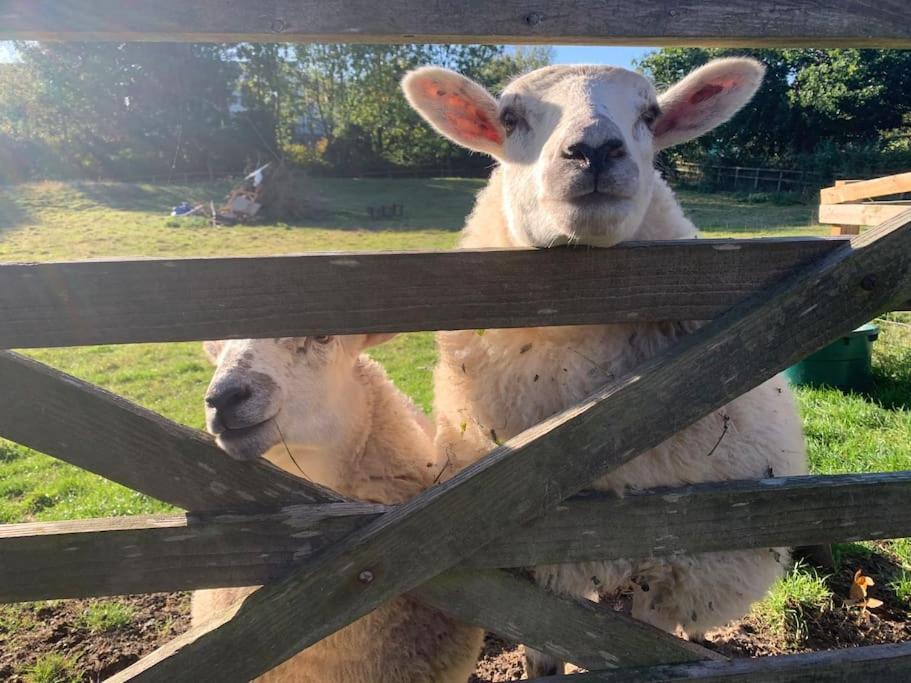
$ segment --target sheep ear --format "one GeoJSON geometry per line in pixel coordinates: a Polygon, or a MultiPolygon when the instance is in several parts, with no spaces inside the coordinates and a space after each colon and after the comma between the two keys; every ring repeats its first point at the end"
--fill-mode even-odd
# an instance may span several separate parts
{"type": "Polygon", "coordinates": [[[382,344],[392,339],[398,335],[398,333],[373,333],[365,335],[364,345],[364,349],[382,344]]]}
{"type": "Polygon", "coordinates": [[[369,348],[383,343],[397,336],[397,333],[370,333],[372,334],[349,335],[341,335],[339,338],[347,352],[355,356],[369,348]]]}
{"type": "Polygon", "coordinates": [[[447,138],[460,145],[498,158],[502,156],[505,131],[499,121],[497,102],[489,92],[477,83],[451,70],[434,67],[424,67],[407,73],[402,82],[402,88],[409,103],[434,129],[447,138]]]}
{"type": "Polygon", "coordinates": [[[705,133],[728,120],[751,99],[761,84],[766,69],[759,61],[747,58],[726,58],[712,61],[692,72],[659,97],[661,114],[653,126],[655,146],[659,150],[688,141],[705,133]]]}
{"type": "Polygon", "coordinates": [[[202,343],[204,351],[207,357],[213,365],[217,365],[219,356],[224,346],[224,341],[206,341],[202,343]]]}

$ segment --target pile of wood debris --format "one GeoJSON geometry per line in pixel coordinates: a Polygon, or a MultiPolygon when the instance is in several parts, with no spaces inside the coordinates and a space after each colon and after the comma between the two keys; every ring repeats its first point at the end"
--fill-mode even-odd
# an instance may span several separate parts
{"type": "Polygon", "coordinates": [[[171,215],[180,216],[205,216],[211,219],[213,225],[253,224],[265,221],[276,221],[291,222],[317,217],[321,212],[321,208],[307,184],[304,176],[292,174],[283,163],[270,162],[257,168],[245,176],[240,184],[229,192],[224,204],[217,208],[213,202],[191,206],[184,204],[175,208],[171,215]]]}

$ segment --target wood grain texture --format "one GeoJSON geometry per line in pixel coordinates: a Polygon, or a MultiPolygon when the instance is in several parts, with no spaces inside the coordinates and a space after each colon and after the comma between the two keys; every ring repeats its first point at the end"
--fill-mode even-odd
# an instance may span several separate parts
{"type": "Polygon", "coordinates": [[[554,510],[490,544],[463,562],[468,567],[501,567],[625,558],[645,558],[679,554],[780,546],[795,546],[906,536],[911,530],[911,512],[903,503],[911,493],[911,471],[879,474],[793,477],[696,485],[662,491],[634,493],[619,499],[589,493],[566,500],[554,510]]]}
{"type": "Polygon", "coordinates": [[[753,683],[846,683],[868,681],[903,683],[911,678],[911,643],[879,645],[794,655],[765,657],[641,668],[586,673],[533,679],[539,683],[666,683],[678,681],[699,681],[706,683],[748,682],[753,683]]]}
{"type": "MultiPolygon", "coordinates": [[[[911,472],[782,478],[750,482],[727,482],[632,494],[620,499],[592,493],[568,499],[554,510],[490,544],[465,560],[462,567],[489,568],[626,558],[637,559],[676,554],[891,538],[911,536],[911,472]]],[[[249,515],[180,515],[0,525],[0,602],[82,597],[260,584],[284,577],[302,560],[389,510],[381,506],[353,503],[290,506],[278,512],[249,515]]]]}
{"type": "Polygon", "coordinates": [[[853,225],[872,226],[897,216],[911,207],[911,203],[907,202],[903,203],[873,202],[869,203],[845,204],[821,204],[819,208],[819,223],[853,225]]]}
{"type": "Polygon", "coordinates": [[[824,188],[820,191],[820,203],[825,204],[834,204],[867,199],[901,193],[911,192],[911,172],[881,177],[869,180],[847,183],[836,183],[834,187],[824,188]]]}
{"type": "Polygon", "coordinates": [[[411,591],[410,595],[467,623],[484,628],[510,640],[517,641],[584,668],[597,669],[697,661],[723,658],[708,649],[685,641],[591,601],[560,597],[537,586],[528,579],[502,571],[492,570],[473,571],[452,570],[411,591]]]}
{"type": "Polygon", "coordinates": [[[286,575],[296,564],[330,542],[338,540],[388,509],[381,506],[357,502],[291,506],[275,513],[206,515],[166,515],[0,525],[0,603],[41,599],[43,595],[78,597],[187,590],[202,588],[257,585],[286,575]]]}
{"type": "MultiPolygon", "coordinates": [[[[337,503],[325,505],[292,506],[278,514],[222,515],[206,522],[184,516],[160,516],[25,524],[0,526],[0,603],[33,600],[45,595],[76,597],[258,584],[285,574],[298,561],[386,511],[384,506],[359,503],[337,503]],[[252,577],[248,571],[251,565],[268,571],[252,577]]],[[[448,573],[413,591],[411,596],[466,622],[530,644],[552,655],[591,669],[700,660],[712,657],[712,653],[588,602],[563,599],[506,572],[462,570],[448,573]]]]}
{"type": "Polygon", "coordinates": [[[613,470],[820,347],[911,296],[911,211],[870,231],[745,302],[579,404],[522,433],[442,485],[424,493],[303,562],[289,577],[264,587],[249,598],[232,618],[216,621],[177,638],[117,675],[113,680],[171,681],[180,676],[193,679],[203,675],[226,680],[249,680],[395,596],[407,592],[458,563],[498,537],[543,514],[599,476],[613,470]],[[367,584],[359,579],[366,570],[373,577],[367,584]]]}
{"type": "Polygon", "coordinates": [[[631,45],[823,46],[842,47],[856,46],[911,47],[911,10],[905,0],[830,0],[821,3],[802,0],[703,0],[692,4],[668,0],[600,2],[596,0],[571,0],[555,4],[549,0],[473,0],[458,3],[430,4],[410,0],[321,2],[317,0],[245,3],[228,0],[206,0],[189,3],[182,0],[135,0],[125,5],[121,0],[8,0],[0,6],[0,39],[43,40],[267,41],[364,42],[569,43],[631,45]]]}
{"type": "Polygon", "coordinates": [[[276,509],[284,504],[342,500],[336,494],[293,477],[264,461],[240,462],[233,460],[217,447],[210,436],[175,423],[104,390],[33,360],[11,352],[0,352],[0,436],[27,446],[184,509],[201,511],[233,509],[237,510],[276,509]]]}
{"type": "Polygon", "coordinates": [[[287,257],[184,259],[0,265],[0,348],[12,348],[326,334],[510,327],[647,320],[701,320],[714,318],[740,300],[838,248],[844,240],[799,239],[767,240],[694,240],[673,243],[631,244],[607,249],[492,250],[449,252],[351,254],[317,254],[287,257]]]}

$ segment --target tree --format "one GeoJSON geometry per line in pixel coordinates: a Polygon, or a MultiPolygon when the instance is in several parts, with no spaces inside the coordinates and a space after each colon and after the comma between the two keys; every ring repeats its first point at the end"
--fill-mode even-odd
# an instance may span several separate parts
{"type": "Polygon", "coordinates": [[[430,130],[410,108],[400,93],[399,82],[408,70],[430,63],[454,69],[494,89],[521,70],[546,63],[550,54],[544,50],[508,52],[500,47],[484,45],[299,45],[294,48],[294,75],[300,107],[298,113],[311,141],[322,137],[328,144],[326,155],[333,165],[349,167],[353,164],[413,166],[488,163],[479,158],[470,162],[469,153],[454,146],[430,130]]]}
{"type": "Polygon", "coordinates": [[[76,166],[97,173],[161,172],[170,168],[200,170],[217,163],[231,137],[226,133],[230,123],[228,102],[238,71],[236,63],[225,59],[223,47],[211,45],[44,43],[20,43],[21,72],[34,89],[29,98],[19,98],[18,105],[30,108],[31,130],[19,132],[51,147],[76,166]]]}
{"type": "Polygon", "coordinates": [[[838,50],[792,49],[781,50],[693,49],[672,48],[659,50],[646,56],[638,67],[659,84],[669,85],[712,58],[735,55],[750,55],[763,62],[767,68],[766,78],[751,103],[728,123],[678,150],[678,155],[692,158],[706,156],[735,160],[766,162],[793,158],[798,155],[812,153],[824,146],[876,143],[888,133],[904,126],[904,119],[911,110],[911,52],[896,50],[838,50]]]}
{"type": "Polygon", "coordinates": [[[547,62],[549,54],[539,49],[510,51],[490,45],[294,45],[245,43],[234,45],[128,43],[21,43],[16,46],[22,62],[1,70],[0,130],[5,158],[28,158],[38,175],[77,174],[124,176],[243,167],[246,162],[285,157],[302,143],[310,148],[309,159],[319,158],[344,170],[407,166],[481,165],[488,162],[450,144],[424,125],[403,99],[398,84],[405,71],[428,63],[451,67],[495,89],[519,71],[547,62]]]}

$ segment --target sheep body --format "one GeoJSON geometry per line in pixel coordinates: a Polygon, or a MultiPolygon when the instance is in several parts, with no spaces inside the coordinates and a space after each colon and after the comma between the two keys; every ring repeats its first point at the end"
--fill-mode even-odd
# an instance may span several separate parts
{"type": "MultiPolygon", "coordinates": [[[[440,361],[435,371],[437,428],[436,443],[452,474],[481,457],[494,446],[579,401],[604,384],[622,376],[696,327],[689,323],[632,323],[606,325],[466,331],[437,333],[440,361]]],[[[536,567],[538,581],[557,591],[577,595],[612,593],[633,584],[632,616],[667,630],[698,638],[706,630],[743,615],[780,574],[787,559],[786,549],[776,548],[628,561],[597,562],[536,567]]],[[[592,488],[622,496],[626,490],[726,480],[802,474],[806,471],[802,430],[793,397],[784,379],[780,376],[766,382],[594,483],[592,488]]],[[[502,210],[501,169],[481,193],[466,226],[460,247],[513,246],[502,210]]],[[[696,231],[660,177],[638,239],[678,239],[695,237],[696,231]]]]}
{"type": "MultiPolygon", "coordinates": [[[[464,683],[475,668],[484,632],[458,623],[442,613],[400,596],[310,647],[255,680],[266,683],[422,683],[428,681],[464,683]]],[[[348,424],[364,433],[353,433],[346,442],[363,445],[352,449],[347,459],[336,452],[312,450],[304,457],[294,457],[312,479],[352,498],[384,504],[402,503],[431,485],[440,468],[427,458],[433,455],[432,427],[417,407],[395,388],[380,366],[363,355],[357,360],[358,388],[362,389],[368,418],[363,425],[348,424]]],[[[202,590],[193,593],[192,620],[194,626],[227,609],[254,591],[255,587],[202,590]]],[[[301,473],[285,447],[272,448],[265,457],[294,475],[301,473]]],[[[351,396],[352,405],[358,404],[358,397],[351,396]]]]}

